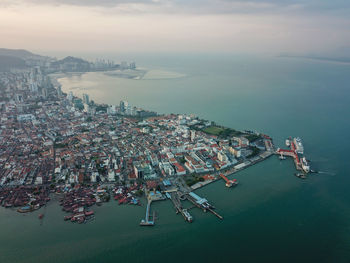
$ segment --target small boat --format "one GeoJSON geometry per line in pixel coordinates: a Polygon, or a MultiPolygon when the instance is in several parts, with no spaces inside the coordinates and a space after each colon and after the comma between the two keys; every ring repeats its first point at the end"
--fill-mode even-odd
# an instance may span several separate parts
{"type": "Polygon", "coordinates": [[[44,215],[45,214],[39,214],[38,217],[39,219],[43,219],[44,215]]]}
{"type": "Polygon", "coordinates": [[[33,211],[32,207],[30,206],[24,206],[26,207],[22,207],[18,209],[16,210],[21,213],[25,213],[33,211]]]}
{"type": "Polygon", "coordinates": [[[302,173],[295,173],[295,176],[301,179],[306,179],[306,175],[302,173]]]}
{"type": "Polygon", "coordinates": [[[280,160],[285,160],[287,158],[285,156],[281,155],[279,157],[280,160]]]}

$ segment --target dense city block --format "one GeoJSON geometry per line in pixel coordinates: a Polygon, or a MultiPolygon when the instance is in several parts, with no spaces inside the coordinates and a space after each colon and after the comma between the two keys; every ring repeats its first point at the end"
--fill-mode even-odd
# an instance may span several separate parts
{"type": "MultiPolygon", "coordinates": [[[[193,114],[178,114],[162,115],[130,105],[125,99],[118,105],[97,104],[85,93],[82,98],[75,97],[72,92],[64,93],[59,83],[38,66],[29,69],[15,70],[0,73],[1,100],[0,105],[1,122],[0,133],[0,186],[2,190],[1,205],[8,207],[20,207],[21,211],[31,211],[46,203],[49,192],[58,194],[64,211],[74,213],[64,219],[81,222],[94,214],[85,209],[101,201],[108,201],[111,193],[119,203],[129,203],[140,204],[137,194],[146,196],[147,200],[162,200],[176,190],[180,197],[186,196],[193,199],[189,194],[192,190],[222,178],[232,187],[233,182],[224,177],[268,157],[275,151],[270,136],[251,131],[239,131],[218,125],[211,121],[201,119],[193,114]],[[101,191],[105,191],[108,198],[101,198],[101,191]],[[38,190],[40,194],[33,198],[38,190]]],[[[181,207],[177,209],[187,215],[181,207]]]]}

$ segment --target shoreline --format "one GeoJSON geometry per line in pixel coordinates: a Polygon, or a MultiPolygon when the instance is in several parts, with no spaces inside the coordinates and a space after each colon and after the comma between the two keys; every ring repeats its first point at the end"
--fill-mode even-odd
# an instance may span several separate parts
{"type": "MultiPolygon", "coordinates": [[[[266,157],[262,157],[255,161],[250,163],[243,167],[238,169],[233,167],[232,170],[234,171],[222,172],[225,176],[230,176],[246,169],[269,158],[274,155],[276,154],[272,152],[270,152],[266,157]]],[[[216,182],[220,180],[223,180],[219,177],[216,178],[212,180],[208,180],[205,182],[199,182],[192,186],[190,187],[194,190],[196,190],[204,187],[211,183],[216,182]]]]}
{"type": "Polygon", "coordinates": [[[88,71],[86,72],[69,72],[49,73],[48,76],[52,77],[55,81],[59,83],[57,79],[64,78],[68,78],[74,76],[81,76],[90,73],[100,73],[106,76],[114,78],[126,79],[133,80],[143,80],[147,81],[154,80],[154,81],[161,80],[165,80],[178,79],[187,78],[188,76],[187,74],[171,71],[159,69],[136,68],[138,69],[133,69],[119,70],[121,69],[113,70],[88,71]]]}
{"type": "MultiPolygon", "coordinates": [[[[140,191],[149,200],[156,201],[165,200],[165,196],[169,191],[173,194],[175,209],[183,215],[186,221],[192,222],[192,217],[180,202],[186,199],[205,212],[209,211],[220,219],[224,219],[206,199],[198,196],[193,191],[220,179],[219,174],[232,175],[264,160],[274,154],[273,139],[264,134],[252,131],[241,131],[215,124],[215,122],[200,118],[192,114],[174,114],[162,115],[135,107],[142,121],[131,114],[128,101],[121,101],[120,106],[116,106],[91,102],[87,93],[81,98],[75,95],[62,93],[59,79],[71,76],[79,76],[92,72],[61,72],[48,75],[57,86],[57,90],[53,84],[47,88],[52,100],[61,102],[53,105],[49,99],[40,105],[50,114],[41,115],[40,110],[29,114],[30,119],[25,115],[23,121],[28,121],[28,125],[34,125],[37,115],[44,116],[45,122],[51,126],[51,132],[43,131],[48,144],[41,144],[41,149],[47,152],[47,156],[33,155],[34,160],[40,158],[49,163],[44,176],[36,173],[36,162],[28,160],[31,165],[18,176],[25,187],[18,185],[1,193],[3,201],[2,205],[6,207],[20,207],[20,211],[31,212],[34,205],[39,209],[44,205],[45,196],[33,203],[25,197],[29,194],[34,193],[36,188],[43,192],[64,193],[63,210],[72,214],[64,219],[72,218],[72,222],[84,223],[86,218],[94,213],[89,207],[108,202],[111,196],[121,204],[139,204],[135,190],[140,191]],[[19,202],[15,202],[17,196],[23,196],[19,202]]],[[[154,225],[154,218],[149,225],[151,204],[149,204],[143,226],[154,225]]],[[[108,71],[97,71],[103,75],[108,71]]],[[[14,169],[19,161],[15,159],[14,169]]],[[[1,189],[7,189],[7,183],[1,189]]],[[[39,138],[35,137],[33,143],[39,138]]],[[[45,94],[38,98],[44,98],[45,94]]]]}

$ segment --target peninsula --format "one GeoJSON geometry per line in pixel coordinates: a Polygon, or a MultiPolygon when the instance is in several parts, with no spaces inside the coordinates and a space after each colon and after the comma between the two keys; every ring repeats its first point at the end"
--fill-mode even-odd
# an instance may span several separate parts
{"type": "MultiPolygon", "coordinates": [[[[119,204],[142,205],[141,198],[145,197],[147,201],[146,215],[139,225],[151,226],[155,224],[156,214],[151,212],[151,202],[170,199],[174,205],[176,213],[181,213],[187,222],[193,222],[189,209],[183,206],[182,201],[189,200],[193,206],[212,213],[219,218],[224,219],[206,199],[199,196],[192,191],[220,179],[228,187],[236,186],[238,181],[226,178],[236,172],[263,160],[274,154],[287,155],[286,152],[276,151],[272,139],[267,135],[252,131],[240,131],[221,126],[193,115],[178,114],[160,115],[154,112],[131,106],[127,101],[121,101],[119,105],[95,104],[86,93],[80,99],[71,92],[64,94],[59,83],[51,80],[45,67],[41,67],[41,56],[36,65],[31,58],[28,67],[0,72],[0,116],[1,120],[0,137],[0,204],[4,207],[14,209],[22,213],[34,211],[46,205],[54,195],[66,213],[62,218],[68,221],[83,223],[94,218],[94,212],[90,207],[110,201],[111,197],[119,204]]],[[[79,61],[87,71],[90,66],[83,61],[79,61]]],[[[69,57],[64,63],[71,63],[73,58],[69,57]]],[[[55,61],[55,68],[63,65],[55,61]]],[[[44,215],[40,214],[38,218],[42,219],[44,215]]]]}

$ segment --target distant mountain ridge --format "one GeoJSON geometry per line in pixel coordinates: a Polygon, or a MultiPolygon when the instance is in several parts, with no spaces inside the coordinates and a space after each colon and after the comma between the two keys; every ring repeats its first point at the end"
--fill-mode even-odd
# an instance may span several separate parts
{"type": "MultiPolygon", "coordinates": [[[[64,58],[59,60],[53,57],[45,56],[38,55],[26,50],[22,49],[14,49],[0,48],[0,71],[8,71],[14,69],[19,69],[36,67],[40,67],[43,71],[47,73],[58,72],[81,72],[111,70],[116,69],[121,66],[113,62],[102,60],[95,62],[90,62],[81,58],[70,56],[64,58]]],[[[131,64],[135,67],[135,63],[131,64]]]]}
{"type": "Polygon", "coordinates": [[[43,57],[40,55],[38,55],[26,50],[22,49],[14,49],[0,48],[0,56],[9,56],[21,58],[23,59],[33,57],[43,57]]]}
{"type": "Polygon", "coordinates": [[[74,72],[83,71],[89,71],[91,68],[91,63],[83,59],[74,57],[72,56],[68,56],[63,59],[59,60],[58,60],[52,63],[51,67],[57,69],[55,70],[68,71],[74,72]]]}
{"type": "Polygon", "coordinates": [[[295,55],[286,53],[282,53],[278,56],[280,57],[291,58],[300,58],[316,60],[331,62],[345,63],[348,64],[350,63],[350,57],[344,56],[343,57],[337,56],[327,56],[309,55],[295,55]]]}
{"type": "Polygon", "coordinates": [[[63,63],[89,63],[89,62],[83,59],[71,56],[68,56],[63,59],[56,62],[63,63]]]}
{"type": "Polygon", "coordinates": [[[0,72],[3,71],[9,71],[13,69],[24,69],[31,65],[30,62],[31,61],[45,60],[47,57],[35,54],[29,51],[22,49],[16,49],[0,48],[0,72]]]}
{"type": "Polygon", "coordinates": [[[26,65],[25,60],[24,60],[21,58],[13,56],[1,55],[0,53],[0,72],[3,71],[9,71],[14,68],[18,69],[22,69],[26,68],[26,65]]]}

